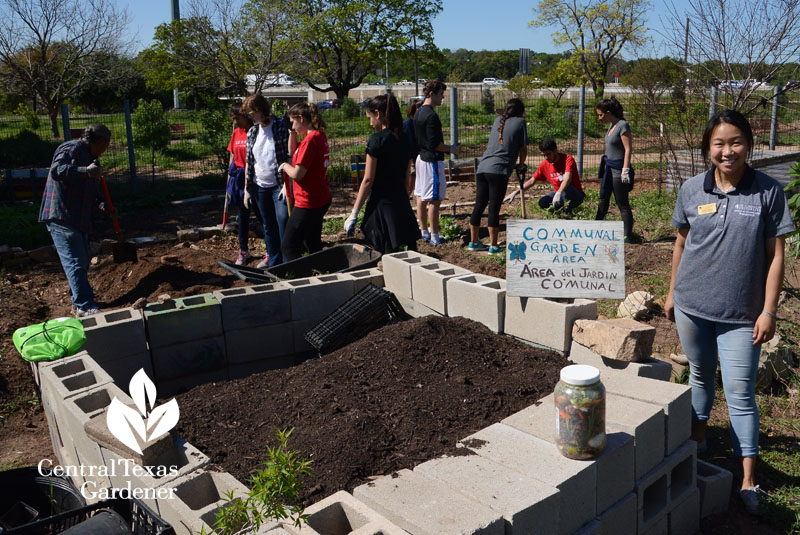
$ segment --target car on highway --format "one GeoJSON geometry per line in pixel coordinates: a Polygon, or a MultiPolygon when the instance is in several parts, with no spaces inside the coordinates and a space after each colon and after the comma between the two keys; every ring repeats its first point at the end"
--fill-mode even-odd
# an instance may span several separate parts
{"type": "Polygon", "coordinates": [[[725,80],[720,83],[719,87],[722,89],[740,89],[745,86],[743,81],[737,80],[725,80]]]}
{"type": "Polygon", "coordinates": [[[414,85],[414,82],[404,79],[397,83],[397,85],[414,85]]]}
{"type": "Polygon", "coordinates": [[[341,103],[339,99],[326,99],[321,101],[317,102],[316,106],[320,109],[326,109],[339,108],[341,107],[341,103]]]}
{"type": "Polygon", "coordinates": [[[489,77],[490,78],[485,78],[482,80],[482,84],[485,85],[498,85],[498,79],[489,77]]]}
{"type": "Polygon", "coordinates": [[[410,104],[413,101],[424,101],[425,97],[422,95],[415,95],[417,96],[412,96],[403,103],[406,105],[410,104]]]}
{"type": "Polygon", "coordinates": [[[385,85],[385,82],[382,80],[378,80],[380,81],[373,81],[368,83],[367,85],[375,86],[376,85],[385,85]]]}
{"type": "Polygon", "coordinates": [[[788,80],[785,85],[784,90],[787,90],[800,89],[800,80],[788,80]]]}

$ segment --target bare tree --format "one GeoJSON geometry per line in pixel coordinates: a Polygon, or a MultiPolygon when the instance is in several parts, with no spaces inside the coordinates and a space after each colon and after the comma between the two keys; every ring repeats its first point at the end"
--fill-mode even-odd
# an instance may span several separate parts
{"type": "Polygon", "coordinates": [[[754,92],[758,90],[762,81],[769,81],[789,62],[796,61],[800,50],[800,0],[687,0],[688,8],[680,11],[672,1],[668,6],[669,15],[664,36],[674,55],[686,59],[695,71],[693,76],[709,79],[732,97],[732,108],[748,114],[773,96],[768,96],[752,99],[754,92]]]}
{"type": "Polygon", "coordinates": [[[119,53],[126,47],[122,37],[128,22],[126,11],[118,11],[110,0],[0,0],[5,15],[0,20],[0,60],[6,83],[19,84],[43,102],[47,110],[53,135],[59,137],[57,117],[61,104],[88,83],[112,74],[89,68],[96,63],[88,61],[92,54],[102,51],[119,53]]]}

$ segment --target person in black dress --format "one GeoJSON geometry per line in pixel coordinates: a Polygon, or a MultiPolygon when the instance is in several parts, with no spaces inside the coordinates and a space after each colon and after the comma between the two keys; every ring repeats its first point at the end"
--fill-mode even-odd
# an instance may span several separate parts
{"type": "Polygon", "coordinates": [[[416,250],[416,241],[422,237],[409,202],[409,196],[412,186],[410,171],[411,163],[411,152],[408,142],[402,132],[403,122],[399,106],[394,95],[377,95],[366,105],[366,114],[376,131],[367,141],[365,174],[351,214],[345,221],[345,230],[350,236],[354,232],[359,212],[365,200],[369,197],[361,227],[368,241],[380,252],[387,253],[399,250],[404,246],[412,250],[416,250]]]}

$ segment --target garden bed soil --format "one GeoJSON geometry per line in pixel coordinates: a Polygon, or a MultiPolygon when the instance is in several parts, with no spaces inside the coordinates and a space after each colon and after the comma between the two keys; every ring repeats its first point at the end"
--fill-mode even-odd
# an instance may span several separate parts
{"type": "Polygon", "coordinates": [[[276,446],[276,430],[293,429],[288,447],[311,459],[313,475],[305,480],[303,500],[306,505],[342,489],[349,491],[373,478],[407,468],[441,455],[461,453],[454,445],[460,440],[532,404],[552,392],[568,359],[554,352],[540,349],[507,337],[494,334],[483,325],[466,319],[428,316],[386,326],[360,340],[323,357],[310,360],[294,367],[262,373],[240,380],[199,386],[177,397],[182,414],[176,431],[242,482],[265,460],[266,446],[276,446]]]}

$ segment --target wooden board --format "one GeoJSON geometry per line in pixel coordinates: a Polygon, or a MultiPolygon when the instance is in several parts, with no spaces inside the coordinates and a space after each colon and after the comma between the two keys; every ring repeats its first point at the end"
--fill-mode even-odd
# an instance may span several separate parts
{"type": "Polygon", "coordinates": [[[507,221],[506,279],[508,296],[567,298],[625,298],[625,274],[623,224],[619,221],[526,220],[516,219],[507,221]]]}

